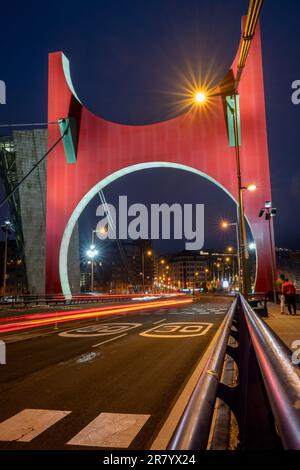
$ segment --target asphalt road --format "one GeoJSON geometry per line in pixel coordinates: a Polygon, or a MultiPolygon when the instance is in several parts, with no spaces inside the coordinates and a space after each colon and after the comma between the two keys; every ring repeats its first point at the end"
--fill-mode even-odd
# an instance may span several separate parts
{"type": "Polygon", "coordinates": [[[159,431],[195,367],[221,323],[231,303],[230,299],[221,298],[217,299],[207,299],[179,307],[163,308],[101,319],[97,323],[94,318],[81,323],[73,322],[61,326],[59,331],[36,332],[32,337],[26,339],[27,332],[16,341],[7,344],[7,365],[0,365],[0,449],[110,449],[115,448],[148,449],[159,431]]]}

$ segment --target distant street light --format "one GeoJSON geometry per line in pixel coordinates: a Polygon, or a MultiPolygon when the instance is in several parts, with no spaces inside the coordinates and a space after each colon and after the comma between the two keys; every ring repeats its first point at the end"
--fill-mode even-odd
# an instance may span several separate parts
{"type": "MultiPolygon", "coordinates": [[[[239,230],[239,226],[237,222],[234,222],[230,223],[227,221],[222,221],[221,224],[220,223],[222,229],[227,229],[232,226],[234,226],[236,230],[237,248],[237,253],[238,269],[238,273],[239,289],[242,290],[241,273],[241,254],[240,243],[239,230]]],[[[228,251],[230,251],[229,248],[228,251]]]]}
{"type": "Polygon", "coordinates": [[[90,248],[86,253],[89,258],[90,258],[91,264],[91,292],[95,291],[94,290],[94,259],[98,254],[99,253],[94,244],[93,243],[90,247],[90,248]]]}
{"type": "Polygon", "coordinates": [[[13,226],[11,222],[7,219],[1,226],[2,229],[5,233],[5,241],[4,260],[3,280],[3,285],[2,294],[4,298],[6,291],[6,287],[7,267],[7,261],[8,241],[8,235],[13,232],[15,231],[13,226]]]}
{"type": "Polygon", "coordinates": [[[151,257],[153,254],[152,250],[148,250],[147,249],[146,254],[144,250],[142,250],[142,271],[141,273],[143,285],[143,292],[145,295],[145,253],[148,257],[151,257]]]}
{"type": "Polygon", "coordinates": [[[250,184],[246,186],[241,189],[247,190],[251,192],[255,192],[257,190],[257,186],[254,184],[250,184]]]}

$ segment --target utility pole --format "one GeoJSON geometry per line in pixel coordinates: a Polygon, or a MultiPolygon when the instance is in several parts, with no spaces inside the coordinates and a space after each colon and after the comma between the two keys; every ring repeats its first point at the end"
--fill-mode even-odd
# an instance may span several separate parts
{"type": "Polygon", "coordinates": [[[242,292],[247,299],[248,291],[250,290],[248,280],[248,268],[249,256],[247,242],[246,228],[244,211],[243,190],[244,188],[242,184],[241,176],[240,155],[240,148],[238,127],[237,104],[237,94],[235,90],[233,98],[233,108],[234,132],[235,144],[236,166],[237,171],[238,193],[238,237],[240,249],[240,255],[242,275],[242,292]]]}
{"type": "Polygon", "coordinates": [[[270,248],[271,252],[272,272],[272,285],[274,300],[275,303],[276,301],[276,281],[275,277],[276,271],[276,263],[274,255],[275,251],[275,246],[273,239],[272,232],[271,219],[277,215],[277,209],[272,207],[272,202],[270,201],[266,201],[265,206],[265,207],[261,209],[259,213],[259,217],[261,217],[265,214],[265,220],[268,221],[269,235],[270,248]]]}
{"type": "Polygon", "coordinates": [[[5,239],[4,258],[3,277],[3,285],[2,294],[4,298],[5,296],[6,292],[6,288],[7,268],[7,264],[8,244],[8,235],[9,233],[14,231],[13,225],[7,219],[1,227],[5,234],[5,239]]]}
{"type": "Polygon", "coordinates": [[[7,254],[8,236],[8,230],[6,227],[5,234],[5,241],[4,258],[4,264],[3,281],[3,297],[5,297],[6,291],[6,285],[7,267],[7,254]]]}

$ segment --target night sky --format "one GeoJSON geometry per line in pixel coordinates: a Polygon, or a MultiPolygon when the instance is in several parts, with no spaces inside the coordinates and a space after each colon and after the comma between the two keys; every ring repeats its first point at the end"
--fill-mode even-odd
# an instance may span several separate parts
{"type": "MultiPolygon", "coordinates": [[[[47,120],[47,53],[62,49],[70,60],[73,82],[80,99],[92,111],[106,119],[127,124],[146,124],[174,116],[180,112],[175,103],[174,94],[182,91],[183,77],[189,79],[200,72],[215,83],[222,79],[232,62],[239,43],[241,16],[247,13],[248,1],[234,0],[112,0],[53,2],[2,2],[0,37],[1,50],[0,77],[7,84],[7,104],[0,107],[0,123],[43,122],[47,120]]],[[[300,173],[299,152],[300,107],[291,103],[291,83],[300,77],[300,3],[295,1],[265,0],[261,19],[270,162],[274,206],[279,209],[275,227],[277,246],[300,249],[300,173]]],[[[218,220],[222,217],[234,218],[235,210],[229,198],[212,184],[199,177],[173,170],[169,170],[167,180],[165,170],[151,170],[119,180],[104,192],[109,202],[114,201],[119,194],[128,194],[129,198],[139,202],[164,202],[168,195],[170,202],[191,202],[206,203],[206,236],[205,247],[225,247],[232,239],[218,230],[218,220]]],[[[91,221],[95,202],[82,216],[91,221]]],[[[4,218],[8,213],[3,209],[0,218],[4,218]]],[[[2,135],[8,132],[0,129],[2,135]]]]}

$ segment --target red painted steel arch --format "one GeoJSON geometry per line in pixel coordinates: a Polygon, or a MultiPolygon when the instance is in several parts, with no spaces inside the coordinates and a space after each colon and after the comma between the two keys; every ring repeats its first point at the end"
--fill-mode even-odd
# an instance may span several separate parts
{"type": "MultiPolygon", "coordinates": [[[[204,118],[200,112],[197,118],[189,112],[170,120],[155,124],[139,126],[130,126],[113,123],[96,116],[80,103],[73,89],[68,72],[67,62],[61,51],[49,54],[49,88],[48,121],[52,122],[67,116],[77,117],[78,123],[78,138],[77,161],[74,165],[67,163],[62,142],[57,146],[48,158],[47,171],[46,271],[46,292],[61,292],[59,269],[60,249],[65,229],[74,210],[87,193],[100,181],[118,171],[136,164],[155,162],[168,162],[187,166],[200,171],[220,184],[237,200],[236,166],[234,148],[229,147],[225,115],[221,96],[214,99],[204,118]]],[[[256,291],[272,291],[272,260],[267,221],[258,218],[259,209],[264,206],[265,200],[271,200],[271,192],[268,154],[260,30],[258,26],[244,73],[239,86],[242,140],[241,151],[241,167],[243,178],[243,184],[254,181],[259,189],[254,193],[245,192],[245,212],[252,229],[257,249],[258,262],[256,291]]],[[[60,136],[59,126],[49,125],[49,149],[60,136]]],[[[231,69],[236,72],[236,58],[231,69]]]]}

